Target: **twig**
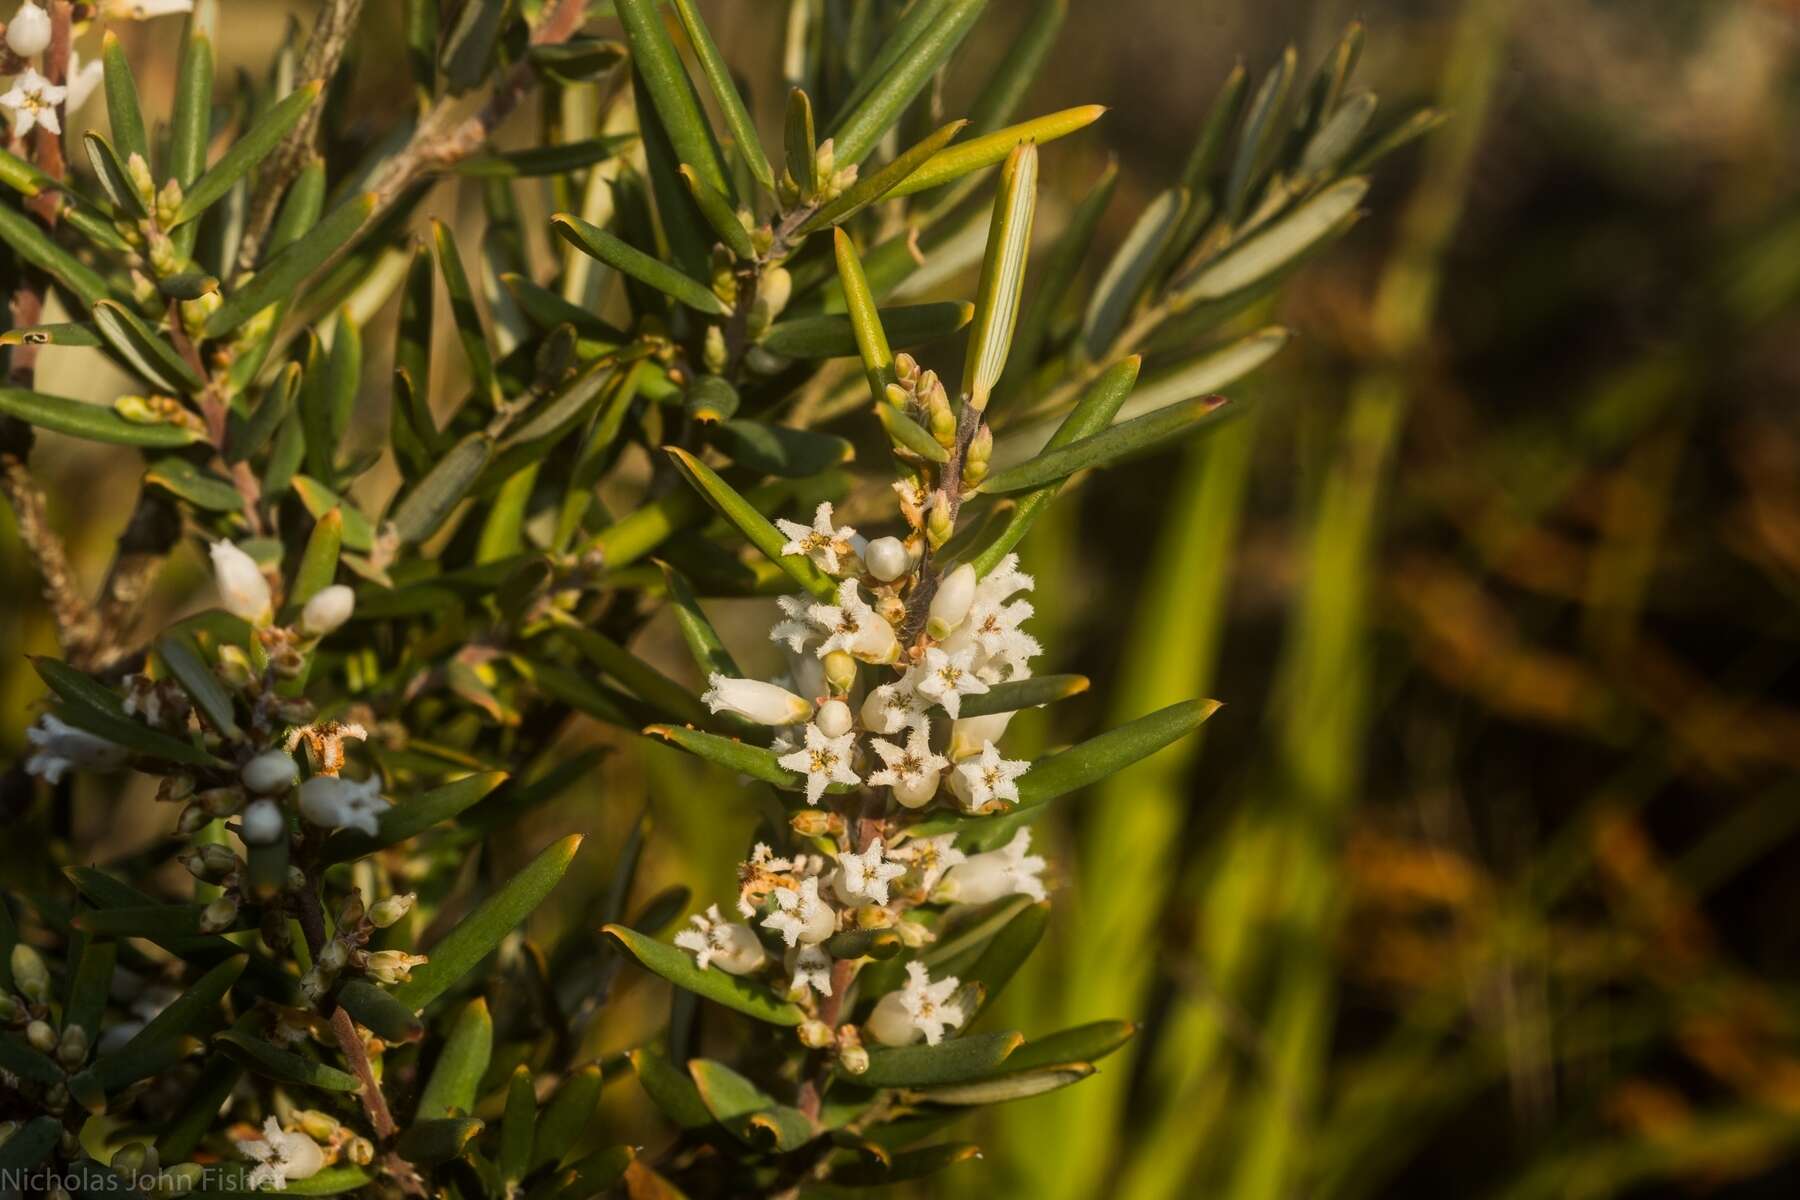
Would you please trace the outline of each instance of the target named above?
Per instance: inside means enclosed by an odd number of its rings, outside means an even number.
[[[336,1006],[331,1017],[331,1024],[341,1051],[361,1082],[359,1094],[364,1109],[377,1136],[385,1140],[396,1132],[397,1128],[379,1084],[375,1078],[367,1052],[351,1018],[344,1008]]]
[[[956,440],[940,473],[937,493],[947,507],[949,526],[953,531],[962,501],[962,473],[967,450],[982,422],[982,414],[965,401],[960,412]],[[916,642],[924,628],[941,573],[934,565],[932,550],[928,539],[921,557],[919,581],[908,596],[906,615],[898,636],[903,647]]]
[[[279,143],[262,170],[239,245],[237,269],[244,272],[254,267],[262,242],[278,210],[283,193],[313,154],[313,147],[323,110],[323,102],[312,104],[297,123]],[[359,17],[364,0],[331,0],[316,22],[298,66],[298,81],[329,80],[335,73]]]

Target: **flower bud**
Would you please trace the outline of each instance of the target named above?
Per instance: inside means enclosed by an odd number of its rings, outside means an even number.
[[[30,59],[43,52],[49,45],[51,38],[51,21],[47,12],[31,0],[26,0],[6,25],[6,45],[11,52],[21,58]]]
[[[972,564],[964,562],[941,580],[931,602],[926,630],[933,639],[942,640],[962,624],[966,618],[974,599],[977,582],[976,570]]]
[[[772,726],[790,725],[805,721],[812,712],[811,703],[779,686],[757,680],[733,678],[715,672],[709,678],[709,689],[701,698],[713,713],[728,711],[755,723]]]
[[[180,183],[175,177],[170,177],[156,196],[154,204],[154,213],[159,223],[166,227],[173,226],[175,218],[182,205],[184,194]]]
[[[410,954],[396,950],[385,950],[369,955],[366,972],[378,982],[390,985],[407,981],[413,968],[428,962],[427,956]]]
[[[319,1141],[328,1141],[336,1136],[341,1126],[339,1120],[319,1110],[302,1109],[294,1112],[291,1119],[307,1135]]]
[[[338,939],[333,939],[320,950],[316,964],[319,969],[333,973],[340,971],[347,964],[349,951],[344,942]]]
[[[851,731],[853,725],[853,716],[847,704],[838,699],[830,699],[819,706],[814,721],[822,733],[829,737],[836,738]]]
[[[849,654],[840,650],[835,650],[824,656],[823,664],[826,683],[833,693],[840,695],[848,693],[855,682],[857,673],[856,660]]]
[[[207,904],[202,910],[198,921],[200,932],[207,934],[217,934],[229,929],[236,923],[239,910],[238,902],[229,897],[221,897]]]
[[[27,1013],[23,1005],[8,992],[0,989],[0,1026],[12,1026],[22,1021]]]
[[[883,394],[887,401],[895,407],[904,410],[911,400],[913,394],[900,384],[892,383],[885,386]]]
[[[355,604],[355,593],[348,586],[337,584],[322,589],[308,600],[302,611],[300,623],[303,632],[312,637],[322,637],[336,630],[352,616]]]
[[[23,942],[18,942],[12,949],[9,962],[11,975],[18,992],[34,1005],[48,1004],[51,997],[51,981],[48,969],[42,958],[34,948]]]
[[[184,1162],[170,1167],[158,1173],[158,1183],[163,1193],[176,1196],[187,1194],[199,1185],[205,1176],[207,1168],[200,1163],[192,1162]]]
[[[952,723],[949,746],[946,753],[953,762],[979,755],[987,743],[998,743],[1013,715],[1011,711],[958,719]]]
[[[183,301],[179,303],[179,315],[184,328],[194,342],[198,342],[204,339],[204,328],[207,319],[223,305],[223,297],[218,291],[211,291],[203,294],[191,300]]]
[[[839,1027],[837,1048],[838,1062],[850,1075],[859,1075],[866,1072],[870,1064],[868,1052],[863,1046],[859,1032],[855,1026],[847,1024]]]
[[[265,625],[272,616],[272,604],[268,582],[252,558],[230,541],[221,540],[213,543],[210,551],[217,585],[224,608],[254,625]]]
[[[904,384],[910,384],[919,378],[920,370],[917,360],[909,353],[903,351],[894,355],[893,366],[896,377]]]
[[[994,443],[992,430],[983,423],[971,439],[966,451],[962,475],[963,482],[968,485],[979,484],[988,474]]]
[[[902,541],[898,537],[884,536],[870,542],[863,558],[871,575],[881,582],[892,582],[907,573],[912,567],[911,557]]]
[[[89,1040],[84,1028],[77,1024],[71,1024],[64,1029],[56,1048],[56,1057],[65,1069],[73,1070],[86,1060],[89,1050]]]
[[[939,504],[933,504],[926,514],[925,530],[928,543],[933,550],[940,549],[950,538],[954,532],[954,524],[946,506]]]
[[[803,1045],[811,1049],[822,1049],[831,1045],[834,1039],[833,1031],[829,1025],[816,1019],[810,1019],[803,1022],[797,1031],[799,1039]]]
[[[368,915],[372,924],[379,928],[387,928],[401,920],[411,909],[416,901],[416,893],[408,893],[390,896],[377,901],[370,909]]]
[[[55,1031],[49,1023],[40,1019],[34,1019],[27,1025],[26,1038],[30,1045],[41,1053],[48,1054],[53,1053],[56,1048],[58,1040]]]
[[[729,353],[722,329],[717,325],[708,325],[703,340],[701,359],[702,365],[708,374],[718,375],[723,373],[729,364]]]
[[[766,269],[761,276],[749,317],[749,331],[752,337],[759,336],[787,306],[792,293],[792,278],[790,272],[783,267],[775,266]]]
[[[201,805],[196,803],[184,808],[177,822],[176,832],[183,836],[191,836],[198,832],[214,819]]]
[[[265,798],[254,801],[246,808],[240,820],[239,836],[248,845],[268,845],[279,841],[288,831],[287,822],[279,802]]]
[[[224,786],[205,790],[196,794],[194,802],[211,817],[217,819],[231,816],[240,811],[247,799],[242,787],[232,786]]]
[[[347,1156],[352,1163],[359,1166],[367,1166],[372,1162],[374,1154],[373,1144],[368,1139],[359,1136],[352,1139],[348,1142],[346,1149]]]
[[[221,678],[229,687],[239,690],[247,688],[255,678],[256,672],[246,653],[239,646],[227,644],[219,647],[217,658],[218,671]]]
[[[927,772],[910,776],[902,776],[890,787],[894,799],[905,808],[915,810],[928,805],[938,792],[940,778],[936,773]]]
[[[211,843],[204,845],[190,847],[177,856],[177,860],[196,878],[209,883],[220,883],[241,865],[237,855],[224,845]]]
[[[840,835],[844,829],[843,819],[839,814],[820,808],[807,808],[794,813],[790,818],[790,827],[802,837],[813,838]]]
[[[298,766],[290,753],[280,749],[270,749],[251,759],[240,771],[240,777],[243,783],[250,791],[264,795],[273,795],[285,793],[293,787],[298,779]]]

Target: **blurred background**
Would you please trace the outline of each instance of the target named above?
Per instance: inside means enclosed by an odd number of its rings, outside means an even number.
[[[1092,481],[1054,508],[1027,543],[1044,669],[1092,675],[1091,694],[1016,722],[1013,749],[1035,753],[1196,693],[1226,705],[1194,739],[1057,808],[1040,833],[1058,873],[1051,936],[985,1022],[1036,1032],[1111,1016],[1140,1022],[1139,1037],[1083,1085],[990,1111],[967,1134],[985,1148],[932,1194],[1035,1197],[1786,1196],[1800,1193],[1800,159],[1800,3],[1775,0],[1071,0],[1061,44],[1022,113],[1098,101],[1112,111],[1093,129],[1045,148],[1044,239],[1114,155],[1122,168],[1097,263],[1180,168],[1208,103],[1235,61],[1260,74],[1291,41],[1309,70],[1353,17],[1369,28],[1359,80],[1389,104],[1440,102],[1450,121],[1378,169],[1365,222],[1240,328],[1279,323],[1295,335],[1267,368],[1230,390],[1254,415],[1188,450]],[[517,862],[555,831],[592,834],[549,922],[581,923],[644,802],[656,825],[642,888],[688,882],[699,905],[726,896],[756,814],[733,807],[731,779],[640,739],[584,725],[569,740],[614,751],[536,822],[537,842],[483,851]],[[33,461],[90,587],[105,568],[138,486],[133,458],[43,435]],[[41,688],[23,656],[57,649],[30,563],[0,516],[0,760],[16,757]],[[170,813],[85,780],[56,861],[105,861],[157,837]],[[777,142],[777,6],[722,0],[702,7]],[[353,94],[332,120],[372,136],[407,102],[379,6],[369,6]],[[303,3],[228,3],[220,63],[259,72]],[[594,1049],[628,1047],[659,1023],[667,989],[635,971]],[[179,20],[130,26],[126,41],[149,105],[170,90]],[[953,72],[948,109],[1005,48],[1026,6],[997,1]],[[144,616],[149,623],[207,602],[201,562],[172,559]],[[365,381],[371,425],[384,420],[392,308],[370,320]],[[46,350],[44,390],[108,396],[89,360]],[[610,1088],[609,1117],[644,1141],[657,1137],[628,1078]],[[734,645],[756,645],[764,607],[748,600],[717,605]],[[446,187],[420,210],[478,229],[480,204]],[[658,621],[641,647],[687,677],[671,629]],[[12,845],[0,868],[23,881],[44,868],[40,848]]]

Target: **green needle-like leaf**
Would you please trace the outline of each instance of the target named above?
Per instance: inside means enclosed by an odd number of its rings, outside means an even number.
[[[1050,703],[1084,693],[1088,690],[1090,681],[1086,676],[1074,674],[1056,674],[1030,677],[1022,680],[1011,680],[992,685],[983,693],[963,697],[960,703],[960,716],[970,717],[1015,711]]]
[[[184,198],[173,219],[172,226],[179,226],[194,219],[225,195],[228,190],[268,155],[317,100],[323,88],[323,80],[315,80],[299,86],[233,142],[219,161],[185,189]]]
[[[458,504],[468,496],[494,453],[494,439],[483,431],[468,435],[451,448],[405,497],[395,509],[391,518],[392,527],[404,543],[415,543],[425,540],[435,533]]]
[[[411,979],[392,988],[394,998],[418,1011],[437,999],[483,959],[545,899],[563,875],[583,839],[580,835],[570,835],[553,844],[459,922],[443,939],[428,949],[429,962],[412,970]]]
[[[739,217],[737,211],[725,194],[709,186],[691,165],[684,163],[679,166],[678,171],[702,216],[724,244],[739,260],[749,261],[757,256],[749,231]]]
[[[577,248],[628,276],[677,300],[701,313],[717,316],[727,315],[731,309],[705,285],[665,263],[646,254],[604,230],[568,213],[558,213],[551,217],[552,225],[561,236]]]
[[[936,1045],[922,1044],[897,1048],[871,1048],[869,1069],[854,1078],[859,1085],[873,1087],[917,1087],[960,1082],[989,1075],[1004,1062],[1026,1039],[1015,1031],[947,1038]]]
[[[461,1116],[421,1119],[401,1134],[395,1145],[395,1151],[407,1161],[425,1165],[439,1165],[452,1162],[467,1153],[473,1141],[483,1131],[484,1123],[479,1119]]]
[[[495,1163],[503,1183],[511,1185],[522,1179],[530,1167],[533,1141],[537,1117],[537,1104],[531,1068],[521,1063],[509,1079],[501,1127],[499,1151]]]
[[[483,799],[508,778],[505,772],[487,772],[467,776],[431,790],[419,796],[402,799],[378,815],[378,833],[372,837],[357,830],[345,829],[335,832],[324,844],[320,856],[323,863],[345,862],[364,857],[386,847],[398,844],[435,826],[451,820]]]
[[[411,1009],[397,1001],[384,989],[365,979],[356,979],[343,984],[337,995],[337,1001],[357,1023],[368,1028],[383,1040],[394,1043],[417,1042],[424,1034],[423,1024]]]
[[[91,441],[148,448],[177,448],[205,440],[205,434],[184,425],[140,423],[126,419],[109,407],[17,388],[0,388],[0,414],[58,433]]]
[[[946,124],[878,169],[861,177],[799,226],[797,234],[804,235],[829,224],[841,224],[871,204],[894,195],[906,194],[901,188],[967,125],[965,120],[957,120]]]
[[[896,381],[891,350],[875,300],[853,242],[844,230],[836,227],[833,231],[835,259],[845,298],[846,310],[857,348],[863,360],[872,398],[878,406],[887,403],[885,388]]]
[[[278,1048],[246,1032],[231,1030],[216,1035],[214,1043],[252,1072],[289,1084],[335,1092],[355,1092],[361,1087],[356,1076],[296,1053]]]
[[[531,1148],[531,1170],[545,1164],[562,1162],[575,1147],[594,1116],[604,1081],[602,1072],[598,1066],[589,1064],[568,1073],[544,1107],[539,1119]]]
[[[963,395],[977,411],[985,409],[992,390],[1004,370],[1022,294],[1036,199],[1038,156],[1035,145],[1015,146],[1002,169],[979,283],[962,384]]]
[[[944,337],[966,326],[974,314],[973,304],[961,301],[941,301],[871,310],[860,307],[867,294],[860,289],[846,288],[855,305],[848,314],[826,314],[794,318],[771,326],[758,343],[769,352],[790,358],[811,359],[846,357],[863,353],[863,337],[882,336],[869,348],[877,363],[882,362],[882,352],[892,347],[912,347]],[[875,326],[865,330],[860,323],[868,311],[874,311]],[[871,358],[865,354],[865,367]]]
[[[1033,763],[1032,768],[1019,780],[1020,810],[1033,808],[1060,796],[1088,786],[1157,751],[1192,732],[1221,707],[1217,701],[1195,699],[1174,704]]]
[[[13,250],[21,261],[42,270],[81,302],[82,308],[88,309],[108,295],[109,290],[103,278],[50,238],[42,225],[12,204],[0,205],[0,239]]]
[[[93,317],[97,330],[122,361],[161,392],[198,393],[205,385],[204,379],[169,343],[155,333],[134,314],[118,303],[106,299],[93,306]]]
[[[720,970],[701,970],[689,953],[645,936],[622,925],[610,924],[602,930],[643,966],[679,987],[741,1013],[775,1025],[794,1026],[800,1024],[805,1014],[795,1005],[782,999],[764,985]]]
[[[939,151],[922,163],[889,192],[889,196],[906,196],[941,186],[1004,161],[1014,148],[1022,144],[1042,144],[1068,135],[1087,127],[1107,112],[1103,105],[1083,105],[1042,116],[977,137]]]
[[[790,91],[784,117],[784,144],[787,172],[797,186],[802,199],[811,198],[818,189],[815,127],[813,110],[810,98],[805,91],[795,88]]]
[[[422,1121],[467,1114],[473,1109],[478,1089],[492,1053],[494,1032],[493,1023],[485,1000],[479,997],[469,1002],[458,1014],[419,1099],[415,1120]]]
[[[1152,272],[1162,259],[1190,200],[1185,189],[1177,188],[1163,192],[1147,205],[1107,266],[1093,292],[1085,313],[1081,334],[1082,349],[1089,361],[1103,361],[1151,279]]]
[[[227,296],[221,306],[208,317],[203,330],[207,337],[215,338],[227,335],[269,305],[290,296],[321,265],[355,237],[374,210],[377,197],[371,192],[344,202],[300,238],[272,256],[245,283]]]
[[[686,644],[703,678],[717,672],[735,678],[742,674],[710,620],[701,609],[686,577],[665,562],[658,562],[669,594],[669,603]]]
[[[1178,304],[1183,307],[1237,293],[1269,278],[1339,228],[1341,222],[1351,217],[1369,187],[1366,178],[1355,177],[1343,180],[1322,191],[1279,220],[1200,267],[1178,286]]]
[[[932,1103],[954,1105],[987,1105],[1034,1096],[1079,1082],[1093,1074],[1097,1068],[1090,1064],[1077,1062],[1057,1065],[965,1083],[923,1088],[916,1093],[918,1099]]]
[[[643,733],[671,742],[692,753],[733,771],[785,788],[796,789],[804,786],[804,777],[777,764],[775,751],[714,734],[679,726],[653,725],[644,729]]]
[[[1125,458],[1154,450],[1211,425],[1234,411],[1221,396],[1209,396],[1180,401],[1056,449],[1049,450],[1028,461],[990,476],[980,487],[985,493],[1003,493],[1037,489],[1081,470],[1104,467]]]
[[[846,112],[831,128],[836,166],[840,169],[861,162],[959,46],[984,8],[987,0],[951,0],[937,17],[907,46],[898,61],[880,76],[865,96]]]
[[[726,123],[751,174],[764,189],[773,192],[775,185],[773,171],[755,130],[755,124],[709,31],[703,23],[693,0],[675,0],[676,11]]]
[[[734,194],[710,126],[701,107],[697,93],[666,30],[656,0],[617,0],[615,7],[630,47],[635,70],[648,92],[679,162],[692,163],[704,182],[730,198]]]
[[[1130,1022],[1118,1020],[1102,1020],[1064,1030],[1044,1037],[1029,1040],[1009,1057],[1002,1068],[1007,1073],[1036,1069],[1065,1063],[1098,1061],[1120,1048],[1136,1034],[1138,1026]]]
[[[83,143],[98,181],[115,208],[125,217],[141,221],[147,214],[143,199],[134,185],[124,162],[105,138],[92,131],[83,134]]]
[[[156,654],[216,732],[228,740],[234,740],[241,736],[235,717],[232,697],[191,642],[180,636],[166,635],[156,642]]]
[[[665,447],[689,481],[716,510],[742,532],[747,540],[803,587],[816,596],[827,599],[835,595],[837,584],[803,555],[785,555],[780,549],[788,540],[753,504],[728,484],[715,472],[691,454],[677,447]]]
[[[102,42],[103,84],[106,100],[109,124],[120,154],[127,160],[135,153],[149,162],[149,141],[139,103],[138,94],[128,60],[113,29],[106,29]]]

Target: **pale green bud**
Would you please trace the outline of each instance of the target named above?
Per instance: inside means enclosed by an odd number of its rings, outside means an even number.
[[[387,928],[401,920],[412,908],[416,901],[416,893],[407,893],[399,895],[389,896],[377,901],[370,909],[368,915],[372,924],[379,928]]]
[[[85,1029],[79,1025],[70,1025],[64,1029],[57,1046],[56,1055],[59,1062],[67,1069],[73,1070],[86,1060],[89,1049],[89,1042]]]
[[[228,897],[222,897],[207,904],[202,910],[199,920],[200,931],[205,934],[215,934],[230,929],[236,922],[239,909],[238,902]]]
[[[954,525],[946,507],[940,503],[932,506],[926,515],[926,526],[925,530],[928,542],[933,550],[941,548],[950,538],[954,531]]]
[[[824,657],[823,662],[826,681],[833,694],[840,695],[847,693],[854,684],[857,676],[856,660],[849,654],[841,650],[833,650]]]
[[[32,1047],[42,1053],[47,1054],[54,1052],[58,1043],[57,1034],[48,1022],[40,1019],[34,1019],[27,1025],[26,1034],[27,1040]]]
[[[155,199],[154,212],[159,223],[165,227],[172,226],[184,200],[184,195],[182,187],[178,180],[172,177],[167,180]]]
[[[49,1004],[51,997],[51,977],[43,959],[34,948],[23,942],[14,944],[10,958],[10,970],[17,990],[33,1005]]]
[[[729,363],[729,353],[722,328],[717,325],[709,325],[706,330],[702,351],[702,363],[709,374],[721,374]]]

